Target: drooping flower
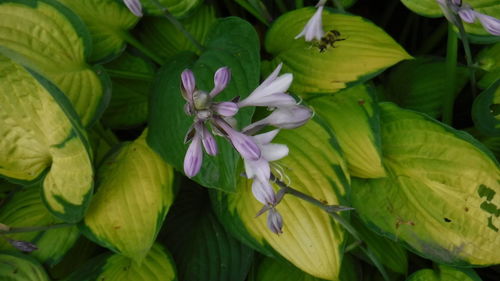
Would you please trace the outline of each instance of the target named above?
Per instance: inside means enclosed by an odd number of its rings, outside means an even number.
[[[275,110],[268,116],[262,119],[251,124],[243,129],[243,132],[251,134],[269,125],[280,128],[287,129],[293,129],[299,127],[303,125],[311,118],[312,114],[311,109],[305,106],[299,105],[288,106],[280,107]]]
[[[142,5],[140,1],[141,0],[123,0],[123,1],[126,6],[134,15],[138,17],[142,17],[143,16],[142,9]]]
[[[221,118],[214,118],[214,125],[218,127],[220,131],[224,133],[224,134],[230,141],[234,147],[240,154],[244,159],[254,160],[258,160],[261,156],[261,151],[257,145],[250,136],[249,136],[237,131],[225,121]]]
[[[491,34],[496,36],[500,36],[500,20],[491,16],[480,13],[476,11],[468,4],[461,1],[463,0],[436,0],[438,3],[445,16],[449,21],[455,25],[459,25],[454,15],[458,15],[462,21],[469,23],[473,23],[477,20],[479,20],[485,30]]]
[[[301,37],[305,37],[305,41],[309,42],[313,40],[320,40],[325,34],[322,25],[322,14],[323,10],[326,0],[321,0],[316,4],[317,9],[315,13],[307,23],[302,31],[294,38],[297,39]]]
[[[296,103],[295,99],[286,93],[291,84],[294,76],[289,72],[278,77],[282,67],[282,63],[280,63],[272,73],[246,98],[237,103],[239,107],[252,106],[258,106],[277,107],[297,104]]]
[[[267,225],[270,230],[276,234],[281,234],[284,232],[282,231],[283,225],[283,219],[279,212],[274,208],[271,208],[268,213],[267,220]]]

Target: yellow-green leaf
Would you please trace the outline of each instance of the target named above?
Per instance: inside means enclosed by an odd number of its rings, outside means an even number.
[[[140,262],[151,248],[168,210],[173,200],[173,169],[162,160],[145,142],[145,132],[141,137],[134,142],[125,144],[113,155],[104,161],[99,170],[97,179],[98,183],[98,189],[90,205],[84,220],[84,234],[95,242],[116,252]]]
[[[170,13],[176,17],[181,18],[187,15],[195,8],[204,1],[202,0],[140,0],[144,9],[148,14],[155,15],[162,15],[163,11],[160,9],[166,8]]]
[[[5,252],[0,252],[0,280],[17,281],[50,281],[43,267],[34,259],[22,254],[17,253]]]
[[[242,178],[235,194],[219,193],[215,197],[215,204],[214,208],[227,227],[242,239],[258,250],[267,255],[280,256],[286,259],[300,269],[316,277],[335,281],[339,274],[345,236],[344,229],[337,223],[323,210],[309,203],[290,195],[285,196],[276,209],[282,214],[284,222],[283,234],[277,236],[266,227],[266,215],[255,217],[256,213],[263,207],[253,196],[251,189],[251,181]],[[282,166],[291,186],[298,190],[323,201],[328,204],[347,204],[345,196],[349,187],[349,180],[346,170],[346,166],[335,138],[327,129],[315,121],[309,121],[306,125],[298,129],[281,131],[273,143],[282,143],[289,146],[289,155],[278,162]]]
[[[1,0],[0,5],[0,53],[4,54],[17,62],[29,67],[42,74],[57,86],[71,101],[82,122],[86,126],[93,122],[102,111],[109,95],[107,77],[101,69],[97,68],[93,69],[86,62],[92,48],[88,32],[82,21],[69,9],[54,1],[44,0]]]
[[[364,178],[376,178],[385,176],[385,171],[381,161],[381,144],[380,135],[379,112],[378,105],[375,100],[371,88],[364,85],[359,85],[328,96],[321,96],[310,100],[309,104],[313,107],[315,112],[323,118],[333,130],[346,159],[349,169],[349,173],[353,176]]]
[[[23,227],[42,227],[62,223],[62,221],[54,217],[45,207],[41,199],[39,187],[35,186],[17,191],[13,196],[0,210],[0,221],[12,228]],[[78,237],[79,232],[76,226],[67,226],[69,227],[56,228],[44,231],[15,233],[6,235],[11,239],[27,241],[35,244],[38,249],[30,253],[42,263],[50,265],[56,264],[66,253],[72,246]],[[17,251],[14,247],[4,239],[0,239],[0,250],[6,250]]]
[[[299,94],[312,93],[331,93],[347,87],[349,83],[360,82],[367,80],[400,61],[412,57],[382,29],[365,19],[355,15],[333,13],[329,10],[323,11],[323,27],[325,31],[336,30],[341,34],[335,38],[344,39],[321,51],[317,43],[306,42],[303,38],[293,39],[298,35],[315,12],[312,6],[287,13],[276,20],[266,35],[265,49],[275,57],[265,68],[272,69],[280,62],[284,63],[283,72],[292,72],[294,76],[294,82],[291,87],[291,91]]]
[[[35,181],[43,175],[43,198],[48,208],[58,217],[69,222],[76,222],[82,218],[92,193],[93,183],[93,172],[90,151],[86,134],[81,125],[67,98],[52,84],[37,74],[29,72],[21,66],[4,57],[0,56],[0,118],[0,174],[6,177],[25,182]],[[42,173],[48,168],[47,174]]]
[[[500,245],[499,235],[500,223],[500,173],[498,164],[489,151],[480,143],[464,132],[458,131],[416,112],[401,109],[393,104],[381,104],[382,143],[383,161],[389,176],[381,179],[353,179],[351,197],[354,206],[367,226],[380,233],[403,242],[420,255],[441,263],[466,266],[496,264],[500,263],[500,252],[496,250]]]
[[[123,5],[120,2],[112,0],[81,0],[77,1],[71,0],[57,0],[69,8],[79,16],[85,23],[89,30],[92,37],[93,49],[89,60],[96,61],[108,60],[120,54],[125,46],[125,37],[130,36],[128,32],[137,22],[139,18],[133,14]]]
[[[423,269],[416,272],[409,277],[406,281],[481,281],[481,278],[477,275],[473,269],[463,269],[455,268],[443,265],[438,265],[435,270],[429,269]]]
[[[162,246],[155,244],[147,253],[143,260],[140,264],[131,259],[119,254],[99,256],[68,277],[65,281],[93,281],[97,280],[114,281],[137,281],[141,280],[148,281],[172,281],[177,280],[175,266],[170,255]]]

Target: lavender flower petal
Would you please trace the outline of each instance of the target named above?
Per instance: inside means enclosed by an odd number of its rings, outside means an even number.
[[[485,30],[489,32],[491,34],[496,36],[500,36],[500,20],[494,17],[490,16],[477,12],[475,12],[476,17],[478,18]]]
[[[293,80],[293,74],[287,73],[271,81],[267,80],[254,90],[248,97],[243,100],[238,102],[238,107],[251,106],[276,106],[277,101],[283,100],[284,104],[297,103],[289,99],[294,99],[289,96],[284,94],[290,86]],[[291,98],[284,98],[282,95],[287,96]],[[268,103],[272,102],[274,103],[272,105],[268,105]],[[280,95],[275,95],[277,94],[282,94]]]
[[[260,202],[265,205],[269,205],[273,206],[276,202],[276,197],[273,189],[269,182],[269,181],[262,182],[258,179],[254,179],[252,185],[252,192],[255,198]]]
[[[193,96],[194,90],[195,92],[196,81],[194,75],[192,71],[188,69],[187,69],[182,72],[181,76],[181,80],[182,84],[181,91],[183,95],[184,99],[190,103],[192,103]]]
[[[299,127],[306,123],[312,116],[312,111],[307,107],[299,105],[293,105],[295,106],[282,107],[278,108],[265,118],[251,124],[243,129],[243,132],[248,133],[254,132],[258,129],[270,125],[280,128],[291,129]]]
[[[253,160],[258,160],[261,155],[261,151],[257,145],[250,136],[245,135],[235,130],[230,126],[223,120],[219,118],[215,119],[215,121],[218,126],[224,131],[234,147],[240,154],[244,159]]]
[[[213,98],[223,90],[225,89],[231,78],[231,73],[228,67],[222,67],[217,70],[214,76],[214,87],[210,93],[209,94],[210,97]]]
[[[203,153],[201,147],[201,137],[199,132],[196,132],[190,145],[186,153],[184,160],[184,171],[186,176],[190,178],[195,176],[200,170],[203,158]]]
[[[224,116],[225,117],[231,117],[235,115],[238,112],[239,108],[237,104],[233,102],[220,102],[222,103],[217,103],[213,105],[213,109],[220,115]]]
[[[142,17],[143,15],[142,10],[142,6],[140,1],[138,0],[123,0],[124,3],[127,7],[134,15],[138,17]]]
[[[315,13],[307,23],[301,33],[300,33],[294,38],[297,39],[304,36],[306,41],[308,42],[313,40],[313,39],[317,40],[321,40],[325,33],[323,30],[322,23],[322,17],[323,5],[319,5]]]
[[[270,171],[270,167],[268,161],[262,158],[258,159],[260,160],[253,161],[244,159],[245,173],[247,177],[248,178],[252,178],[260,180],[262,182],[267,182],[269,181],[271,172]]]
[[[287,146],[283,144],[275,144],[271,143],[266,145],[262,147],[261,151],[264,159],[269,162],[275,161],[283,158],[287,156],[289,152],[289,150]]]
[[[268,213],[267,221],[267,225],[270,230],[274,233],[279,235],[283,233],[282,229],[283,227],[283,218],[275,208],[271,208]]]
[[[202,123],[198,123],[195,125],[197,132],[199,132],[200,133],[202,142],[203,145],[207,154],[214,156],[216,155],[218,151],[217,146],[216,140],[213,136]]]
[[[468,23],[472,23],[475,21],[476,17],[476,12],[469,8],[463,8],[458,11],[458,14],[463,21]]]
[[[21,251],[29,253],[30,252],[32,252],[38,249],[38,247],[34,244],[26,241],[10,239],[11,238],[7,238],[7,240],[12,246]]]

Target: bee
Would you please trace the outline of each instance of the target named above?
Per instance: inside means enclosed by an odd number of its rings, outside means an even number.
[[[340,38],[341,35],[339,31],[335,30],[331,30],[327,32],[326,32],[324,36],[319,40],[318,40],[313,44],[320,50],[318,51],[323,52],[329,47],[335,48],[334,43],[338,41],[342,41],[347,39],[345,38]]]

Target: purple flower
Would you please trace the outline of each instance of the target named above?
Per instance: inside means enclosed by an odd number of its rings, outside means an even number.
[[[6,238],[6,239],[12,246],[21,251],[29,253],[34,251],[39,249],[38,248],[35,244],[26,241],[10,239],[11,238]]]
[[[123,1],[126,6],[134,15],[138,17],[142,17],[143,15],[142,10],[142,6],[140,1],[138,0],[123,0]]]
[[[243,129],[243,132],[248,133],[256,132],[262,128],[269,125],[285,129],[293,129],[299,127],[303,125],[310,119],[312,115],[312,111],[308,107],[300,105],[294,105],[290,106],[280,107],[275,110],[268,116],[262,119],[251,124]]]
[[[279,235],[283,233],[282,229],[283,227],[283,221],[282,217],[278,211],[274,208],[271,208],[268,213],[267,220],[267,225],[270,230],[274,233]]]
[[[297,39],[301,37],[305,37],[305,41],[309,42],[313,40],[313,39],[317,40],[321,40],[325,33],[323,30],[322,23],[322,13],[326,0],[321,0],[316,4],[317,9],[315,13],[307,23],[302,31],[294,38]]]
[[[251,137],[235,130],[227,122],[220,118],[215,118],[214,120],[215,124],[219,129],[230,141],[234,147],[240,154],[244,159],[253,160],[258,160],[261,156],[261,152],[257,144],[253,141]]]

